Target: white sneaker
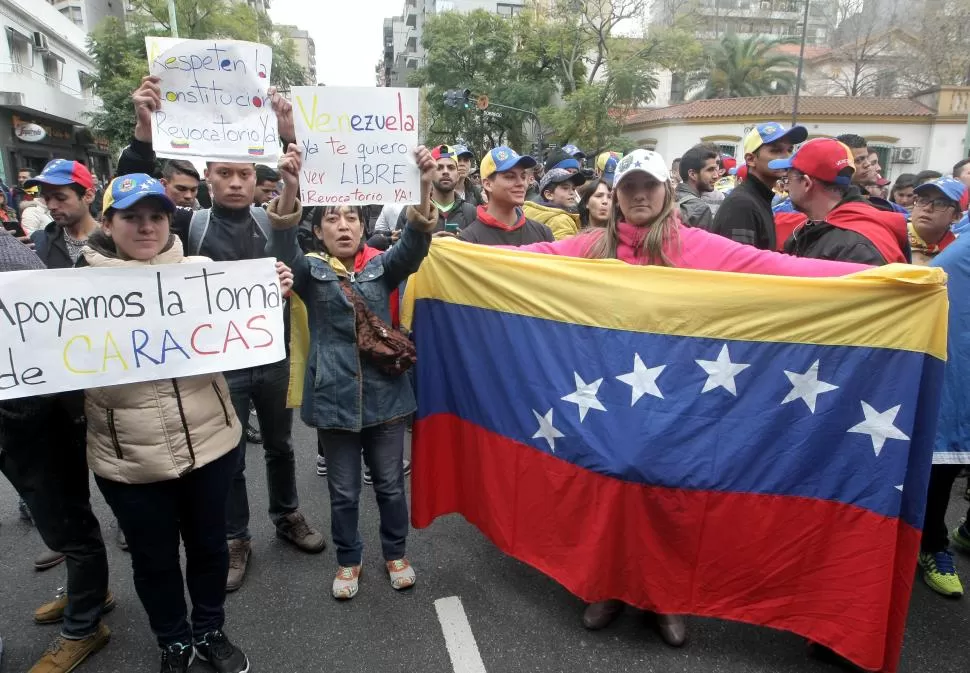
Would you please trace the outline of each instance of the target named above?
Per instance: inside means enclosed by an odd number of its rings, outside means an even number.
[[[340,566],[333,582],[332,589],[332,594],[335,599],[342,600],[347,600],[351,599],[357,595],[359,588],[359,579],[361,572],[362,565],[358,565],[348,567]]]
[[[386,568],[390,578],[391,584],[394,589],[399,591],[413,587],[416,582],[416,575],[414,569],[407,560],[402,558],[400,559],[386,562]]]

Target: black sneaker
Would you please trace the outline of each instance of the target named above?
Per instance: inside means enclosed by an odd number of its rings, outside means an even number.
[[[186,673],[191,665],[195,658],[195,652],[192,647],[181,643],[174,643],[161,649],[161,662],[160,673]]]
[[[262,438],[259,430],[254,427],[253,425],[247,424],[245,432],[246,432],[247,442],[251,444],[262,444]]]
[[[217,673],[247,673],[250,669],[249,660],[239,648],[232,644],[220,629],[206,634],[195,642],[195,652],[198,657],[209,664]]]

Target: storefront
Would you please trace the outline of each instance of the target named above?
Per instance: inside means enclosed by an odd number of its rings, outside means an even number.
[[[38,172],[53,158],[66,158],[79,161],[87,165],[94,175],[105,182],[111,176],[112,162],[108,144],[105,139],[94,136],[86,127],[67,124],[42,115],[0,108],[0,176],[8,185],[16,181],[16,171],[26,167]]]

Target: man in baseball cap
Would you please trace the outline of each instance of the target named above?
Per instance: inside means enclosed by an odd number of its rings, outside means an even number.
[[[914,190],[915,198],[911,218],[907,225],[910,245],[914,264],[928,265],[931,260],[956,239],[951,229],[954,224],[960,220],[967,205],[968,191],[963,182],[951,177],[943,177],[936,180],[920,185]]]
[[[774,197],[773,187],[784,171],[769,168],[770,161],[785,159],[791,156],[794,146],[805,141],[807,137],[807,130],[801,126],[787,128],[776,122],[769,122],[756,125],[744,138],[742,147],[748,171],[747,179],[727,196],[719,207],[714,220],[713,231],[738,242],[773,251],[777,246],[771,205]]]
[[[481,189],[469,180],[469,176],[472,171],[472,165],[475,159],[474,153],[465,145],[457,144],[452,146],[457,160],[458,172],[458,179],[455,186],[455,194],[464,201],[476,207],[485,203]]]
[[[577,234],[581,227],[580,219],[576,208],[576,189],[587,181],[582,173],[571,173],[563,169],[553,169],[545,174],[539,184],[539,201],[526,201],[523,208],[526,217],[548,226],[557,240]]]
[[[892,262],[908,262],[899,234],[906,230],[900,215],[878,210],[849,196],[855,167],[852,151],[839,141],[828,138],[818,138],[805,143],[792,157],[769,161],[768,169],[782,172],[793,207],[799,212],[778,215],[794,222],[791,235],[784,244],[784,251],[797,256],[881,265]]]
[[[91,205],[95,198],[95,180],[89,170],[80,162],[61,159],[54,159],[48,163],[40,174],[24,183],[25,188],[39,187],[53,221],[44,228],[33,233],[31,239],[35,246],[35,251],[48,268],[70,268],[74,266],[89,235],[98,228],[98,224],[91,214]]]
[[[564,152],[581,162],[587,157],[576,145],[572,144],[568,144],[562,147],[563,152]]]
[[[487,205],[478,207],[477,219],[460,232],[460,237],[466,241],[488,245],[505,245],[516,246],[555,240],[548,226],[527,218],[522,210],[532,170],[538,163],[529,155],[520,155],[509,147],[501,146],[489,151],[483,158],[480,165],[480,174],[484,190],[487,196]]]

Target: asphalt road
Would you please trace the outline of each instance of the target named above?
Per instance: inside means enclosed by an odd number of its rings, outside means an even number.
[[[453,671],[434,601],[459,596],[485,668],[490,673],[562,672],[657,673],[826,673],[840,670],[808,657],[803,639],[791,634],[716,620],[689,618],[690,644],[677,651],[664,646],[642,615],[630,610],[609,629],[591,634],[581,627],[582,603],[549,579],[496,550],[477,530],[455,515],[409,537],[409,554],[418,574],[418,585],[410,593],[394,593],[383,573],[379,550],[377,509],[370,489],[365,487],[361,526],[366,545],[360,594],[349,603],[337,603],[328,594],[337,563],[330,547],[318,556],[304,555],[276,539],[265,511],[266,497],[260,446],[250,446],[248,459],[254,554],[245,586],[227,599],[227,634],[249,654],[253,672],[432,673]],[[32,559],[43,548],[36,531],[18,520],[15,495],[9,484],[0,478],[0,635],[4,642],[3,673],[27,671],[57,632],[57,626],[36,627],[30,618],[34,608],[51,598],[64,579],[63,566],[39,574],[32,569]],[[111,644],[77,670],[84,672],[124,673],[158,671],[158,654],[144,613],[133,588],[128,557],[113,545],[114,521],[92,483],[95,507],[106,536],[117,609],[105,618],[113,633]],[[913,597],[901,670],[908,673],[967,671],[966,644],[970,629],[970,598],[954,602],[938,596],[918,581]],[[329,511],[325,480],[314,474],[315,442],[310,430],[300,425],[295,434],[301,507],[312,523],[329,531]],[[950,514],[953,524],[966,510],[967,502],[955,491]],[[970,588],[970,557],[960,557],[957,564]]]

